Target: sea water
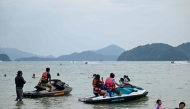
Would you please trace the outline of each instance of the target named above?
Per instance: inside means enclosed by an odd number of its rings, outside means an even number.
[[[0,108],[5,109],[22,108],[26,109],[30,108],[34,109],[38,108],[43,109],[41,108],[52,109],[52,108],[59,109],[59,108],[66,109],[154,109],[156,100],[161,98],[163,108],[170,109],[174,109],[182,101],[186,103],[185,109],[190,109],[190,65],[186,62],[179,62],[175,64],[171,64],[170,62],[164,62],[160,61],[154,62],[142,62],[136,61],[132,62],[118,62],[114,61],[110,62],[99,61],[95,62],[88,62],[88,64],[84,64],[85,62],[80,61],[76,62],[60,61],[55,62],[0,62],[0,82],[1,80],[0,89]],[[93,96],[92,89],[92,74],[98,74],[105,79],[109,76],[110,72],[115,74],[115,79],[118,83],[120,78],[124,75],[128,75],[131,80],[130,84],[138,86],[143,88],[149,92],[147,96],[138,100],[128,102],[116,103],[86,104],[77,100],[84,97]],[[50,72],[52,79],[59,79],[70,85],[73,89],[70,95],[63,96],[57,97],[48,97],[32,99],[33,98],[24,98],[22,102],[18,102],[14,101],[16,97],[15,86],[15,78],[18,70],[21,70],[23,72],[23,76],[26,81],[23,90],[28,91],[35,90],[34,86],[37,85],[40,78],[46,67],[48,67],[52,70]],[[32,78],[32,74],[36,74],[36,78]],[[55,75],[59,72],[60,76]],[[7,76],[3,77],[5,73]]]

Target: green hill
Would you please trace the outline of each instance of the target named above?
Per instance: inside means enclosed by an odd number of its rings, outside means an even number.
[[[5,54],[0,54],[0,60],[3,61],[11,61],[9,57],[10,56],[8,56]]]
[[[186,60],[190,59],[186,56],[186,54],[169,45],[161,43],[156,43],[152,44],[148,44],[143,46],[139,46],[135,48],[125,52],[120,55],[117,60],[120,61],[177,61]]]
[[[186,42],[188,43],[184,43],[176,47],[175,48],[180,51],[186,54],[189,58],[190,60],[190,42]]]
[[[116,45],[110,45],[106,47],[98,50],[93,51],[96,52],[94,53],[105,55],[109,55],[118,56],[125,51],[124,49]]]

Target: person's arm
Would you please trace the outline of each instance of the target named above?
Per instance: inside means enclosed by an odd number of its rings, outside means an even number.
[[[103,76],[101,79],[103,84],[104,84]]]
[[[96,87],[96,81],[98,80],[94,79],[93,82],[93,87]]]
[[[113,83],[118,86],[122,86],[120,84],[116,83],[115,79],[113,79]]]
[[[39,81],[38,84],[39,86],[41,83],[41,77]]]
[[[128,78],[128,81],[130,81],[130,78]]]
[[[51,83],[51,75],[49,74],[47,75],[50,83]]]
[[[124,82],[125,85],[130,84],[128,82]]]
[[[21,80],[24,85],[26,82],[22,76],[22,80]]]

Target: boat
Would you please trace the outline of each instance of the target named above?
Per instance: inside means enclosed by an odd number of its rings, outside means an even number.
[[[96,96],[81,98],[78,99],[78,101],[86,103],[102,103],[106,102],[108,103],[123,102],[135,100],[145,97],[148,93],[149,92],[137,86],[131,85],[129,85],[125,87],[117,87],[116,89],[121,91],[123,93],[121,94],[123,95],[119,96],[115,93],[112,92],[107,94],[107,95],[104,99],[103,96]]]
[[[45,87],[41,86],[38,85],[33,88],[36,88],[36,90],[32,91],[25,91],[23,94],[24,97],[27,98],[32,98],[47,97],[52,97],[66,95],[70,94],[71,90],[72,92],[72,87],[69,87],[69,85],[65,83],[58,79],[53,79],[52,78],[51,83],[53,86],[54,90],[52,92],[48,91],[51,89],[49,87]]]

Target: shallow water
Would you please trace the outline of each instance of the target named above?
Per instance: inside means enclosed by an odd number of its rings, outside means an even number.
[[[190,65],[185,62],[179,62],[176,64],[170,64],[170,62],[106,62],[102,61],[98,62],[89,62],[89,64],[85,64],[82,61],[73,63],[71,62],[0,62],[0,79],[1,83],[0,98],[0,108],[12,109],[21,108],[47,108],[82,109],[146,109],[154,109],[156,100],[161,99],[163,104],[161,105],[167,109],[173,109],[178,106],[179,102],[184,101],[186,105],[185,109],[190,109]],[[93,74],[97,73],[104,77],[104,81],[108,77],[111,72],[115,73],[115,77],[116,81],[119,81],[120,77],[123,77],[123,75],[129,75],[131,81],[130,83],[134,85],[139,86],[145,89],[149,92],[147,97],[138,100],[127,102],[108,104],[86,104],[78,101],[78,98],[89,96],[93,96],[92,91],[92,87],[91,83]],[[14,79],[18,70],[23,70],[23,76],[26,81],[26,83],[23,89],[25,91],[35,90],[34,87],[38,82],[42,73],[44,72],[46,67],[51,67],[51,74],[52,78],[57,78],[69,84],[73,89],[70,95],[57,97],[49,97],[33,99],[29,98],[23,99],[23,102],[18,102],[14,101],[16,97],[15,86]],[[31,78],[33,73],[36,73],[36,79]],[[60,72],[60,77],[55,75]],[[2,76],[7,73],[6,77]]]

